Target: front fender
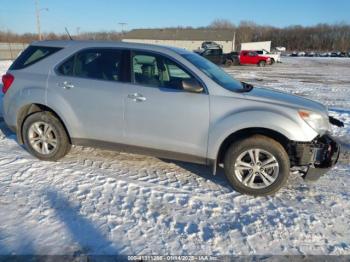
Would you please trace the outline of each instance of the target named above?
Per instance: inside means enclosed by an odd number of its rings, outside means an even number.
[[[252,110],[252,111],[233,113],[219,120],[211,126],[209,133],[208,146],[208,159],[216,159],[221,145],[226,138],[232,134],[244,129],[251,128],[262,128],[272,130],[281,134],[290,140],[297,141],[303,141],[308,142],[313,140],[318,134],[303,121],[296,118],[296,119],[271,111]]]

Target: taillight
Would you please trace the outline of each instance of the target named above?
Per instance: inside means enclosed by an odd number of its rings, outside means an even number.
[[[8,73],[2,76],[2,78],[3,87],[2,88],[2,92],[5,94],[7,92],[14,80],[14,76]]]

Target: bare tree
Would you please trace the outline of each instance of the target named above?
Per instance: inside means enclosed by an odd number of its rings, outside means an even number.
[[[237,27],[228,20],[222,19],[216,19],[209,26],[201,28],[228,29],[233,29],[236,33],[236,43],[256,41],[272,41],[273,46],[284,46],[291,51],[297,50],[310,51],[337,51],[350,52],[350,25],[345,23],[329,24],[318,24],[314,26],[305,27],[298,25],[281,28],[265,25],[259,25],[250,21],[242,21]],[[0,31],[0,42],[10,42],[29,43],[38,39],[38,35],[31,33],[19,34],[9,31]],[[79,32],[79,39],[102,40],[110,40],[114,41],[122,39],[121,33],[114,31],[101,31],[99,32]],[[67,34],[48,33],[44,33],[42,38],[51,40],[58,39],[68,39]],[[187,27],[182,26],[177,28],[180,30]]]
[[[210,28],[223,29],[230,29],[235,28],[235,26],[230,20],[226,19],[215,19],[209,26]]]

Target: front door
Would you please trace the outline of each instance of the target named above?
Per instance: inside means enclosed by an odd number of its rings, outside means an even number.
[[[125,135],[128,143],[145,148],[157,149],[165,152],[181,153],[189,157],[194,156],[206,157],[209,122],[209,97],[205,90],[199,93],[185,92],[182,87],[183,81],[189,80],[198,81],[195,77],[177,63],[170,59],[156,54],[144,52],[133,52],[131,58],[132,67],[131,71],[132,84],[129,85],[125,97]]]
[[[258,64],[259,60],[258,58],[259,58],[257,53],[252,51],[250,51],[248,55],[249,55],[249,63],[252,64]]]
[[[222,50],[220,49],[207,49],[206,51],[205,49],[204,56],[205,58],[214,63],[219,65],[223,64],[223,59]]]

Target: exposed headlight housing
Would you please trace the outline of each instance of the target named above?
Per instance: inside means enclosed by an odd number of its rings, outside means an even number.
[[[321,134],[325,133],[326,132],[330,129],[329,120],[330,119],[326,118],[320,114],[311,111],[303,110],[299,110],[298,112],[300,117],[312,128],[317,132]]]

